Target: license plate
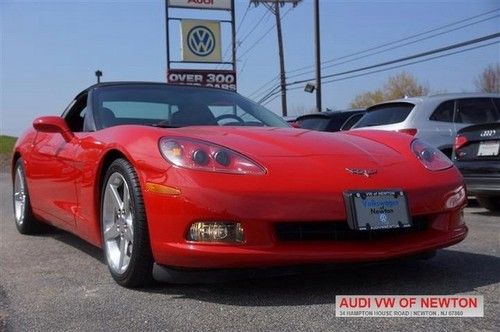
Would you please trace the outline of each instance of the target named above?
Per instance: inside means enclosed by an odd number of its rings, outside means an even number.
[[[500,141],[490,141],[488,142],[482,142],[480,143],[478,151],[477,156],[495,156],[499,154],[500,146]]]
[[[378,230],[382,230],[400,228],[408,228],[412,226],[411,219],[409,213],[406,194],[400,190],[391,190],[389,191],[352,191],[345,193],[345,201],[348,214],[348,223],[351,229],[362,231]]]

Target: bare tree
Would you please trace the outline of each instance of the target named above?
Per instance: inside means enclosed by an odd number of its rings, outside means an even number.
[[[429,94],[429,89],[427,86],[419,84],[416,78],[412,75],[406,72],[403,72],[394,76],[390,77],[384,87],[384,93],[387,100],[393,99],[397,99],[406,97],[423,96]]]
[[[357,95],[354,99],[350,104],[351,109],[352,108],[365,108],[383,101],[386,100],[384,94],[382,90],[376,90],[371,92],[367,92]]]
[[[474,83],[479,91],[483,92],[500,93],[500,64],[497,63],[496,65],[492,64],[485,68],[481,74],[477,77]]]
[[[429,92],[429,88],[425,85],[419,84],[416,78],[411,73],[403,72],[390,77],[384,85],[382,89],[378,89],[374,91],[362,93],[354,98],[350,105],[353,108],[364,108],[387,100],[396,99],[407,97],[427,95]]]

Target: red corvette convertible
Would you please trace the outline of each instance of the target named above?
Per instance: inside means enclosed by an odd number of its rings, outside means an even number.
[[[461,175],[446,156],[428,144],[405,134],[369,130],[338,133],[325,133],[292,128],[279,117],[234,92],[205,88],[149,83],[119,82],[94,85],[78,94],[61,116],[39,117],[16,144],[12,163],[13,193],[16,226],[22,234],[40,231],[42,222],[64,229],[103,249],[112,276],[119,284],[129,287],[142,285],[153,277],[166,279],[173,273],[241,268],[250,268],[343,262],[372,261],[433,252],[463,240],[467,233],[462,211],[465,204],[465,192]]]

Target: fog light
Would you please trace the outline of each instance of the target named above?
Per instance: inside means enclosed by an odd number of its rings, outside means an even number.
[[[244,232],[242,227],[240,223],[214,222],[197,222],[192,224],[190,228],[187,236],[187,240],[191,241],[202,242],[212,242],[235,243],[239,243],[243,242],[244,238]]]

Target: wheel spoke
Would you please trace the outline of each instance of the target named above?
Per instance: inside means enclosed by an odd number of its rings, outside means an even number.
[[[132,242],[133,240],[133,230],[131,228],[127,227],[124,231],[124,240],[125,238],[128,242]]]
[[[130,207],[130,195],[128,186],[126,182],[124,182],[123,185],[123,203],[122,207],[124,212],[128,214]]]
[[[117,239],[116,238],[120,235],[118,228],[116,224],[114,224],[104,232],[104,236],[105,240]]]
[[[122,237],[120,241],[119,254],[119,258],[118,267],[120,270],[123,266],[126,254],[126,247],[127,241],[123,238]]]
[[[15,213],[15,219],[18,224],[22,225],[24,221],[24,211],[27,197],[26,196],[24,185],[24,178],[21,167],[16,168],[16,174],[14,184],[14,190],[13,197]]]
[[[118,192],[116,187],[114,185],[110,184],[108,186],[108,190],[110,190],[113,204],[114,204],[117,210],[122,210],[123,208],[123,203]]]

